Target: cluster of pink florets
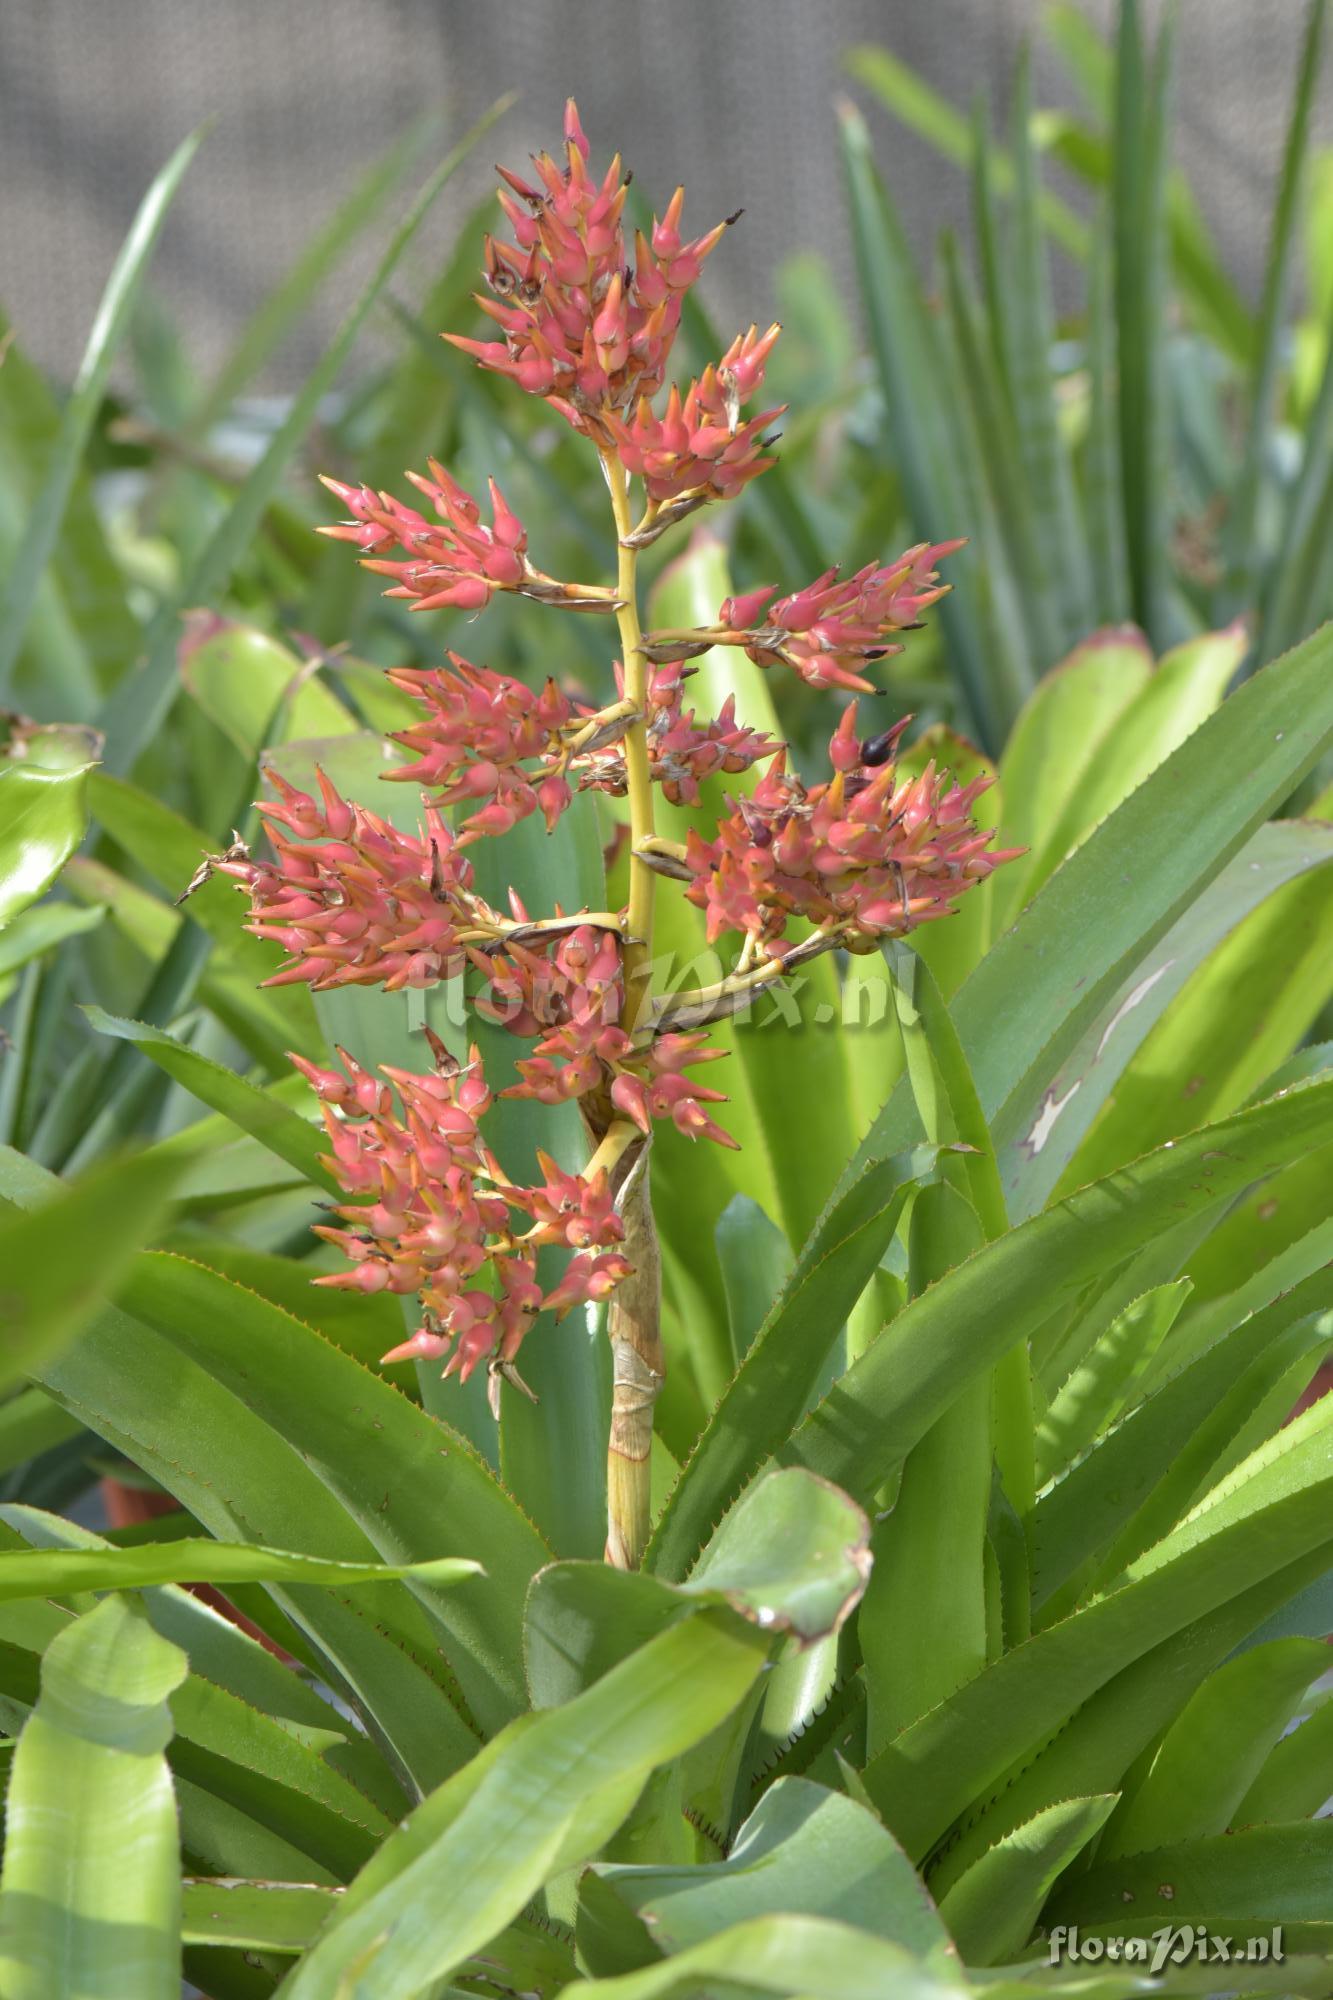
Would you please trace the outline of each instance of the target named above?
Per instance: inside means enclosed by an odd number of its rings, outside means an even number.
[[[726,599],[713,626],[647,634],[631,677],[616,663],[617,700],[597,709],[546,680],[540,689],[451,653],[446,667],[391,672],[422,714],[393,738],[407,758],[381,774],[424,795],[421,831],[405,834],[319,778],[318,799],[273,776],[279,799],[263,807],[273,859],[252,861],[239,841],[215,862],[250,893],[252,930],[288,953],[272,983],[427,987],[471,969],[480,976],[479,1013],[533,1045],[507,1094],[554,1105],[574,1101],[623,1174],[638,1132],[667,1119],[685,1136],[735,1144],[707,1108],[726,1100],[689,1073],[720,1055],[705,1033],[716,1002],[778,972],[792,948],[865,950],[945,914],[1001,861],[971,817],[984,780],[960,787],[931,767],[900,783],[895,761],[904,723],[862,742],[851,703],[831,740],[832,778],[809,788],[787,767],[784,746],[738,720],[733,697],[712,717],[685,705],[691,658],[716,645],[740,649],[760,667],[787,666],[815,689],[868,689],[867,672],[942,594],[936,565],[959,544],[939,542],[778,597],[771,586]],[[667,387],[683,299],[728,224],[687,239],[679,189],[660,220],[626,244],[621,161],[594,178],[586,139],[571,102],[562,157],[539,156],[531,182],[501,169],[512,242],[487,241],[485,310],[499,338],[446,338],[553,409],[596,445],[613,492],[622,550],[643,547],[700,505],[733,497],[770,463],[772,408],[747,419],[780,329],[748,330],[693,382]],[[318,1282],[421,1299],[422,1325],[385,1359],[443,1357],[464,1378],[484,1359],[507,1371],[535,1314],[604,1298],[628,1272],[614,1186],[602,1167],[571,1175],[539,1152],[540,1183],[519,1187],[503,1174],[478,1131],[492,1097],[473,1052],[463,1068],[433,1038],[434,1074],[301,1067],[323,1104],[333,1172],[348,1199],[321,1233],[347,1255],[351,1269]],[[768,771],[708,836],[636,846],[631,864],[683,879],[713,941],[729,930],[745,937],[735,981],[686,998],[626,992],[627,913],[582,911],[534,921],[514,894],[503,917],[477,894],[468,849],[538,814],[550,831],[579,790],[629,792],[629,732],[634,756],[675,806],[698,806],[705,780],[737,778],[767,759]],[[612,588],[552,579],[531,562],[526,530],[491,480],[489,512],[433,459],[427,475],[408,475],[434,516],[373,488],[326,480],[349,518],[326,528],[416,610],[479,611],[500,591],[578,612],[625,612]],[[572,1253],[558,1284],[544,1291],[536,1253],[554,1244]],[[626,526],[627,477],[641,481],[646,508],[637,527]]]
[[[478,301],[504,337],[489,342],[449,335],[455,346],[550,402],[574,427],[617,451],[628,471],[643,477],[651,499],[674,499],[695,488],[714,497],[730,497],[766,466],[763,432],[778,410],[741,423],[738,406],[758,392],[777,327],[760,336],[753,328],[683,393],[673,389],[661,416],[653,410],[679,326],[683,299],[728,225],[725,221],[694,240],[681,233],[682,188],[647,235],[636,233],[632,263],[622,223],[627,187],[618,155],[599,181],[588,172],[589,145],[572,102],[566,110],[564,158],[536,157],[532,182],[503,169],[501,204],[513,232],[513,244],[487,240],[487,295]]]
[[[469,1066],[461,1066],[436,1044],[436,1073],[422,1076],[386,1067],[381,1081],[339,1049],[343,1071],[324,1070],[293,1056],[323,1104],[331,1150],[327,1163],[349,1200],[337,1210],[342,1223],[317,1230],[350,1258],[352,1269],[316,1279],[322,1286],[419,1298],[423,1324],[383,1360],[448,1358],[444,1372],[465,1379],[483,1359],[511,1363],[532,1321],[541,1309],[561,1315],[577,1304],[603,1299],[630,1268],[622,1254],[610,1248],[624,1235],[605,1172],[587,1179],[566,1173],[544,1153],[537,1156],[544,1180],[531,1188],[507,1180],[480,1135],[479,1122],[492,1101],[473,1049]],[[548,1244],[574,1250],[557,1285],[545,1292],[538,1278],[537,1251]],[[498,1284],[494,1293],[475,1282],[488,1267]]]
[[[705,911],[710,942],[729,930],[743,932],[775,951],[794,917],[825,930],[851,951],[872,950],[883,940],[949,914],[962,894],[1012,855],[988,850],[991,834],[973,823],[973,806],[992,780],[986,776],[960,787],[929,763],[919,775],[900,782],[894,758],[907,719],[874,739],[858,740],[855,701],[848,706],[830,743],[833,779],[808,790],[780,755],[750,796],[739,798],[711,841],[691,831],[686,842],[687,898]]]
[[[862,692],[873,690],[862,669],[903,648],[888,636],[915,627],[924,611],[948,590],[938,582],[937,563],[963,545],[956,541],[918,545],[887,566],[868,564],[844,580],[834,567],[798,592],[769,603],[775,594],[771,585],[725,601],[718,616],[721,626],[737,634],[749,657],[762,667],[785,663],[815,688],[839,687]]]
[[[623,796],[627,782],[622,740],[631,718],[623,712],[600,724],[592,707],[565,694],[549,679],[538,693],[520,681],[450,654],[449,669],[396,669],[389,677],[425,707],[423,721],[392,736],[415,760],[383,774],[436,794],[438,807],[472,807],[458,829],[459,845],[506,832],[532,813],[540,813],[549,831],[571,802],[574,786]],[[701,718],[683,705],[683,691],[692,668],[670,661],[649,671],[645,717],[651,773],[672,804],[696,804],[701,783],[710,776],[739,774],[780,747],[773,739],[738,722],[731,696],[714,718]],[[616,662],[617,691],[624,697],[624,671]]]
[[[698,804],[701,782],[715,775],[738,775],[780,747],[773,739],[737,721],[735,695],[728,695],[715,717],[702,717],[684,706],[683,693],[691,668],[681,661],[671,661],[648,670],[645,720],[651,775],[672,805]],[[606,741],[592,744],[578,759],[580,787],[620,796],[627,790],[622,724]],[[618,692],[624,693],[623,667],[616,661],[614,668]]]
[[[254,935],[281,944],[289,959],[265,984],[303,983],[319,990],[349,984],[383,986],[389,991],[430,986],[462,971],[472,869],[438,811],[427,805],[423,835],[405,834],[369,810],[344,800],[322,772],[318,773],[320,801],[271,772],[280,801],[260,804],[274,858],[255,862],[243,851],[217,862],[218,871],[234,877],[249,894],[252,912],[247,927]]]
[[[725,1096],[686,1077],[685,1070],[726,1053],[708,1046],[706,1034],[656,1034],[637,1041],[621,1025],[625,999],[620,946],[613,934],[583,926],[562,937],[546,954],[513,942],[502,953],[473,956],[489,983],[477,1002],[480,1013],[520,1036],[537,1038],[534,1054],[516,1063],[521,1082],[504,1093],[552,1104],[601,1096],[648,1134],[653,1118],[668,1118],[688,1138],[706,1137],[732,1148],[736,1143],[702,1106],[725,1101]]]

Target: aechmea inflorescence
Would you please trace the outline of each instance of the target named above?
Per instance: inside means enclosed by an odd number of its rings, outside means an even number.
[[[216,863],[249,891],[252,929],[287,953],[274,981],[421,988],[472,973],[478,1011],[530,1045],[508,1094],[581,1108],[591,1158],[578,1174],[539,1154],[536,1179],[519,1186],[502,1172],[480,1132],[492,1096],[474,1051],[461,1064],[438,1046],[433,1073],[304,1070],[325,1108],[332,1170],[348,1199],[321,1232],[348,1256],[349,1272],[320,1281],[418,1299],[421,1325],[391,1352],[518,1381],[514,1357],[538,1314],[609,1297],[616,1386],[611,1425],[609,1559],[635,1563],[646,1532],[648,1441],[662,1366],[645,1148],[661,1119],[688,1137],[735,1144],[713,1110],[726,1099],[692,1074],[722,1052],[708,1044],[708,1023],[821,950],[865,951],[941,916],[1003,860],[972,818],[979,782],[962,788],[932,767],[903,777],[896,758],[906,719],[863,740],[853,701],[833,732],[828,780],[807,785],[789,765],[784,746],[740,718],[734,695],[712,716],[689,703],[690,661],[714,646],[736,647],[761,669],[787,668],[814,689],[868,691],[874,667],[942,594],[937,565],[959,544],[922,545],[844,577],[832,569],[785,595],[770,586],[727,598],[711,625],[643,633],[635,568],[640,551],[700,507],[733,498],[772,464],[774,407],[751,414],[780,328],[746,331],[694,381],[670,381],[683,300],[729,225],[686,236],[679,190],[648,232],[628,237],[620,159],[597,176],[572,102],[561,156],[540,155],[529,179],[502,169],[501,203],[513,240],[487,242],[484,307],[494,337],[445,337],[565,419],[597,451],[612,503],[617,567],[605,586],[565,582],[535,567],[526,530],[492,480],[486,508],[439,463],[409,478],[430,512],[368,487],[327,479],[349,518],[325,528],[417,611],[481,612],[498,592],[618,623],[615,697],[599,708],[548,681],[536,687],[450,652],[446,665],[392,672],[421,714],[393,738],[405,757],[383,775],[422,794],[420,832],[406,834],[320,777],[318,799],[275,779],[279,797],[263,807],[273,856],[254,860],[235,845]],[[625,800],[630,888],[624,908],[533,916],[515,898],[502,914],[477,892],[470,852],[536,814],[549,831],[582,790]],[[737,934],[734,970],[698,993],[658,992],[653,957],[654,901],[659,882],[703,910],[710,942]],[[698,809],[704,784],[723,789],[721,820],[678,845],[655,832],[653,794]],[[554,1246],[571,1254],[554,1286],[538,1271],[537,1250]]]

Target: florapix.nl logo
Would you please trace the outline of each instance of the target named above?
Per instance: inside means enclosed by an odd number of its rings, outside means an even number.
[[[1150,1933],[1135,1935],[1083,1936],[1077,1926],[1054,1926],[1049,1937],[1048,1960],[1051,1965],[1106,1962],[1142,1966],[1152,1975],[1157,1975],[1169,1964],[1194,1963],[1244,1965],[1284,1962],[1283,1927],[1275,1924],[1268,1933],[1239,1938],[1210,1932],[1205,1925],[1162,1926]]]

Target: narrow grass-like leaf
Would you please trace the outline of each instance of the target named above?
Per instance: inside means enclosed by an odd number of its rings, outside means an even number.
[[[1106,218],[1099,225],[1091,262],[1085,336],[1089,379],[1089,411],[1083,479],[1096,618],[1105,625],[1117,624],[1129,616],[1132,599],[1129,579],[1122,466],[1113,294],[1111,224]]]
[[[188,435],[202,437],[228,412],[237,395],[259,374],[322,286],[369,227],[377,220],[405,173],[440,129],[439,114],[432,112],[410,124],[381,157],[375,159],[305,245],[283,277],[248,320],[188,418]]]
[[[1285,329],[1283,321],[1307,159],[1310,123],[1322,58],[1326,0],[1311,0],[1299,64],[1267,254],[1249,391],[1248,425],[1239,473],[1227,506],[1228,586],[1236,609],[1247,609],[1252,602],[1257,550],[1257,518],[1275,414],[1274,401]]]
[[[1036,664],[1043,670],[1087,632],[1094,618],[1089,585],[1089,560],[1064,440],[1060,432],[1052,376],[1053,327],[1047,263],[1042,231],[1039,172],[1032,136],[1033,106],[1030,56],[1025,52],[1020,60],[1013,98],[1012,131],[1015,177],[1010,253],[1014,269],[1011,395],[1020,448],[1033,505],[1035,537],[1042,560],[1038,574],[1022,579],[1025,593],[1042,588],[1044,571],[1060,618],[1062,637],[1057,650]]]
[[[1062,649],[1059,605],[1054,594],[1047,544],[1043,541],[1032,489],[1019,447],[1019,436],[1007,387],[998,374],[994,357],[984,337],[956,238],[949,231],[942,235],[940,249],[960,377],[971,406],[973,430],[989,492],[1016,576],[1022,579],[1022,588],[1017,594],[1025,624],[1030,628],[1029,646],[1037,665],[1052,663]],[[991,335],[1003,337],[1003,329],[993,327]]]
[[[1167,549],[1165,351],[1165,184],[1169,89],[1174,17],[1166,15],[1152,64],[1147,63],[1141,31],[1138,0],[1123,0],[1118,41],[1113,187],[1114,295],[1118,348],[1120,444],[1128,561],[1135,617],[1160,647],[1164,636]]]
[[[234,1072],[160,1030],[141,1022],[121,1020],[92,1005],[83,1009],[92,1026],[103,1035],[131,1043],[198,1100],[221,1113],[320,1188],[337,1191],[338,1182],[320,1160],[327,1142],[323,1129]]]
[[[104,291],[81,364],[64,411],[44,484],[28,519],[25,533],[13,559],[0,608],[0,693],[8,689],[40,581],[57,542],[73,485],[98,413],[116,352],[126,329],[164,219],[204,134],[201,129],[183,141],[152,183],[119,252]]]
[[[281,425],[203,550],[194,561],[175,599],[155,619],[148,635],[145,661],[139,671],[126,675],[105,711],[109,769],[126,777],[159,728],[174,699],[177,669],[176,658],[183,608],[213,599],[225,588],[238,559],[251,540],[287,468],[368,317],[435,200],[474,145],[508,106],[508,98],[493,106],[428,179],[386,247],[377,269],[341,324],[331,344],[302,387]]]
[[[894,116],[960,167],[967,164],[971,156],[971,138],[967,118],[885,48],[861,44],[848,52],[844,59],[848,72],[867,87]],[[1087,227],[1074,210],[1047,190],[1039,197],[1042,226],[1071,256],[1082,257],[1087,253]],[[994,155],[994,178],[998,192],[1009,195],[1015,183],[1015,170],[1012,158],[998,149]]]
[[[945,539],[974,517],[963,505],[958,472],[960,461],[955,425],[939,367],[938,344],[901,224],[872,162],[868,132],[858,112],[846,106],[841,123],[844,167],[848,184],[853,234],[871,339],[885,392],[887,426],[917,532],[927,539]],[[978,623],[973,594],[978,564],[971,552],[955,565],[956,589],[940,605],[940,614],[967,702],[984,743],[992,746],[1002,738],[1005,713],[1016,708],[1021,674],[998,655]],[[995,687],[996,676],[1008,676],[1001,690]]]
[[[1291,490],[1273,569],[1265,590],[1257,650],[1259,661],[1267,661],[1295,641],[1309,626],[1316,614],[1320,557],[1327,543],[1323,531],[1329,493],[1333,490],[1333,339],[1329,339],[1327,356],[1316,400],[1304,423],[1303,454],[1299,474]],[[1326,339],[1329,314],[1325,311]]]

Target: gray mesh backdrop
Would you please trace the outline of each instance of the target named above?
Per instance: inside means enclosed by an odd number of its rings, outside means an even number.
[[[495,158],[515,160],[558,135],[561,101],[573,89],[600,155],[620,141],[642,184],[661,201],[682,177],[699,226],[742,204],[747,216],[709,272],[710,294],[729,320],[746,321],[766,311],[772,261],[797,246],[824,250],[841,285],[851,284],[832,104],[846,87],[839,53],[858,40],[880,40],[962,107],[981,89],[999,105],[1021,37],[1040,25],[1034,0],[504,0],[6,0],[0,6],[0,296],[33,354],[58,375],[72,371],[110,263],[144,186],[183,134],[210,115],[216,121],[168,223],[156,262],[156,285],[202,364],[215,363],[242,320],[361,171],[416,114],[443,105],[453,137],[505,90],[521,99],[440,201],[417,261],[439,257],[458,219],[486,188]],[[1301,0],[1186,0],[1181,13],[1177,147],[1241,283],[1255,290],[1303,18]],[[962,177],[870,105],[878,151],[919,243],[966,214]],[[375,254],[365,243],[271,367],[267,387],[285,391],[301,378]],[[1047,58],[1038,79],[1046,101],[1059,100],[1060,77]],[[1111,0],[1085,0],[1090,16],[1105,26]],[[1318,123],[1328,138],[1327,90]]]

